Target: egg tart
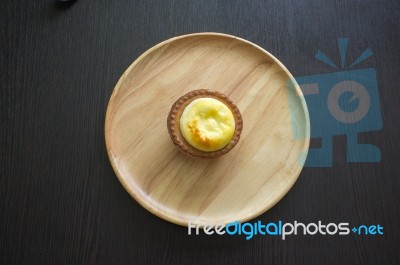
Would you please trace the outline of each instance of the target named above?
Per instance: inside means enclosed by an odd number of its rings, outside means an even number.
[[[183,153],[192,157],[207,158],[215,158],[227,153],[238,143],[243,126],[242,117],[238,108],[228,97],[219,92],[209,90],[202,89],[198,90],[194,90],[180,97],[172,106],[167,119],[167,125],[170,136],[173,142]]]

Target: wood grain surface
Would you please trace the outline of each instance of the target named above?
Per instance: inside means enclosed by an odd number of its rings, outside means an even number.
[[[105,134],[107,149],[112,165],[122,184],[133,197],[149,211],[167,220],[186,226],[190,223],[195,225],[224,224],[236,221],[246,221],[259,215],[277,203],[288,191],[297,179],[303,166],[309,143],[310,129],[308,110],[299,87],[285,67],[266,51],[255,45],[237,37],[218,33],[198,33],[173,38],[151,48],[142,55],[127,69],[118,82],[109,102],[105,124]],[[203,159],[189,158],[180,152],[172,142],[167,129],[167,117],[174,102],[183,95],[197,89],[211,89],[222,93],[234,101],[240,110],[245,125],[241,134],[241,138],[234,150],[217,159]],[[295,121],[291,113],[297,113]],[[293,135],[294,127],[298,131]]]
[[[132,0],[79,0],[66,6],[53,0],[34,1],[3,0],[0,6],[0,264],[238,264],[364,264],[400,264],[399,244],[400,156],[399,75],[400,59],[400,3],[396,0],[371,1],[323,0],[319,1],[261,0],[240,1],[234,0],[205,1],[157,0],[142,1]],[[352,225],[381,224],[384,228],[384,236],[340,235],[291,236],[284,240],[279,237],[258,235],[247,241],[243,236],[188,235],[185,228],[165,221],[151,214],[130,197],[118,180],[110,164],[104,139],[104,129],[107,104],[118,80],[131,63],[150,47],[173,36],[204,31],[221,32],[247,39],[272,53],[296,76],[335,72],[332,68],[316,60],[314,56],[318,48],[330,57],[336,65],[341,65],[336,38],[345,37],[349,39],[346,61],[351,63],[369,46],[375,55],[354,68],[374,68],[376,72],[383,126],[381,131],[360,133],[360,142],[374,144],[380,148],[382,155],[381,163],[347,163],[346,158],[346,135],[333,137],[333,166],[329,168],[304,168],[289,193],[266,213],[253,220],[265,222],[316,222],[331,223],[348,222]],[[311,141],[311,147],[320,143]]]

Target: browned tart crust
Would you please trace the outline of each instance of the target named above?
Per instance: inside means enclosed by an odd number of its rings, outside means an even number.
[[[243,122],[241,114],[237,107],[230,99],[220,92],[203,89],[198,90],[193,90],[179,98],[172,106],[168,116],[167,123],[168,131],[173,142],[183,153],[192,157],[205,158],[215,158],[227,153],[238,143],[243,126]],[[235,120],[235,132],[230,142],[226,146],[219,150],[207,152],[198,149],[189,144],[184,138],[180,129],[180,119],[183,111],[193,100],[200,98],[207,98],[215,98],[216,99],[224,103],[231,111]]]

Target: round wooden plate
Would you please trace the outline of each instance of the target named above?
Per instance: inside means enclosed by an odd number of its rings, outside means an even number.
[[[117,84],[109,102],[105,124],[105,137],[108,154],[115,172],[125,189],[145,208],[159,217],[180,225],[195,224],[226,224],[233,221],[246,221],[263,213],[279,201],[290,189],[300,174],[308,150],[310,129],[308,110],[300,89],[287,69],[269,53],[253,43],[233,36],[216,33],[199,33],[172,38],[153,47],[140,56],[124,73]],[[240,141],[234,149],[217,159],[207,160],[187,157],[179,151],[171,141],[167,128],[167,117],[172,105],[180,96],[194,89],[207,89],[219,91],[228,96],[240,109],[243,119],[243,129]]]

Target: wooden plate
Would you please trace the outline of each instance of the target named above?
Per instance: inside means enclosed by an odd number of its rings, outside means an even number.
[[[172,38],[153,47],[140,56],[124,73],[115,87],[108,106],[105,124],[105,136],[107,149],[111,163],[120,181],[127,191],[145,208],[159,217],[177,224],[186,225],[190,222],[201,225],[208,224],[224,224],[234,221],[246,221],[263,213],[279,201],[290,189],[298,177],[303,166],[309,143],[310,129],[308,111],[301,91],[289,72],[276,58],[258,46],[245,40],[229,35],[214,33],[199,33]],[[234,149],[220,158],[209,160],[186,157],[173,144],[167,130],[167,116],[172,105],[180,96],[194,89],[207,89],[221,91],[237,104],[242,114],[244,125],[240,141]]]

